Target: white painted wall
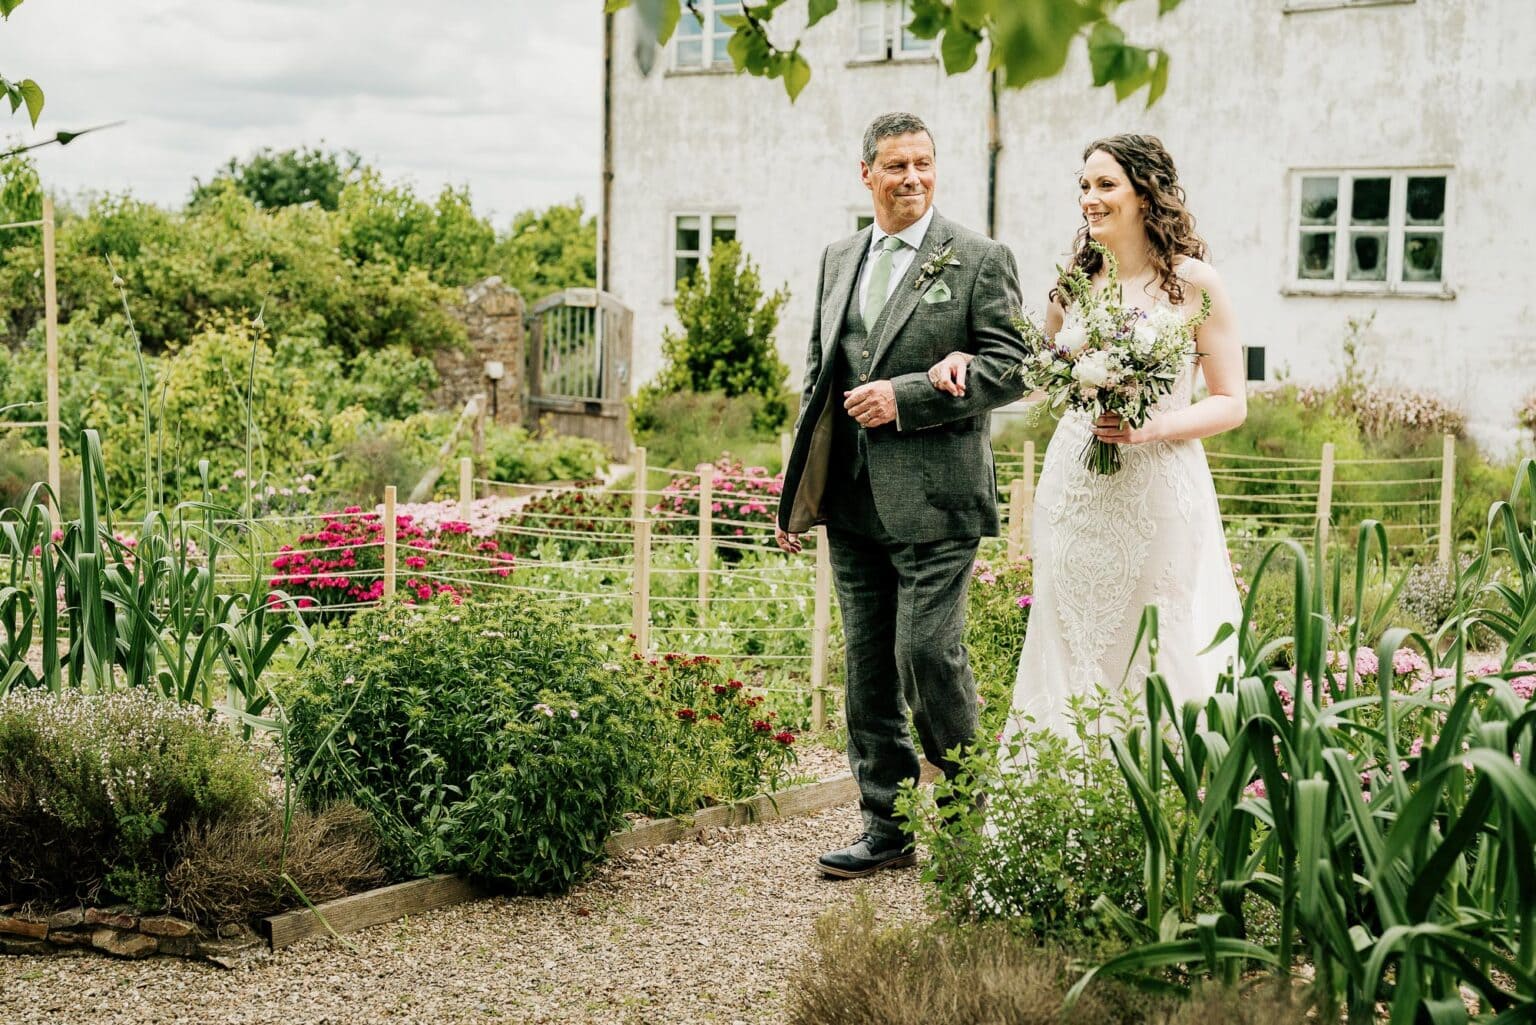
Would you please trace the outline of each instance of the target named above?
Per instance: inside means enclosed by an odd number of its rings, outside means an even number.
[[[1269,368],[1306,381],[1333,374],[1347,317],[1376,313],[1371,344],[1385,377],[1434,389],[1467,409],[1479,439],[1505,449],[1519,437],[1512,417],[1518,398],[1536,385],[1536,312],[1528,253],[1536,228],[1536,8],[1532,0],[1421,0],[1287,12],[1288,0],[1187,0],[1174,14],[1157,21],[1148,2],[1125,7],[1131,39],[1162,44],[1175,55],[1170,90],[1149,112],[1141,95],[1117,106],[1110,92],[1089,88],[1085,56],[1079,51],[1060,77],[1002,97],[998,236],[1018,255],[1027,303],[1037,311],[1078,224],[1075,177],[1084,144],[1099,136],[1130,130],[1159,134],[1175,156],[1194,214],[1232,293],[1247,343],[1266,346]],[[812,83],[792,107],[777,83],[726,73],[667,73],[665,59],[648,79],[634,65],[634,20],[617,18],[611,290],[636,310],[636,374],[641,381],[658,369],[661,327],[672,321],[672,214],[696,211],[736,214],[738,237],[770,286],[786,281],[793,293],[782,319],[778,343],[798,387],[821,247],[848,234],[870,201],[858,178],[859,139],[870,118],[887,110],[910,109],[932,125],[940,155],[937,205],[952,219],[985,230],[988,88],[980,70],[949,78],[935,61],[855,64],[852,0],[837,12],[805,35],[803,50],[815,69]],[[1291,171],[1297,167],[1451,167],[1445,268],[1451,299],[1383,295],[1322,297],[1287,294],[1293,257]]]

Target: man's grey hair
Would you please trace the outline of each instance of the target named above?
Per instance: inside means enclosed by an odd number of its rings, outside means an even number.
[[[926,133],[932,143],[933,135],[924,122],[914,114],[899,112],[882,114],[872,121],[865,133],[863,140],[863,162],[873,167],[878,151],[878,144],[881,139],[918,132]]]

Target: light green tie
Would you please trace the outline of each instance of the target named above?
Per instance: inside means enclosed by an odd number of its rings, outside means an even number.
[[[886,302],[888,289],[893,262],[893,253],[904,245],[903,241],[895,235],[887,235],[882,241],[870,273],[869,285],[862,316],[866,331],[872,332]]]

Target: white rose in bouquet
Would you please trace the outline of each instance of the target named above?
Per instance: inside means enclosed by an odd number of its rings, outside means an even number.
[[[1141,356],[1149,353],[1158,340],[1158,332],[1149,319],[1143,319],[1138,321],[1133,331],[1131,342],[1131,348],[1136,355]]]
[[[1068,319],[1056,334],[1054,341],[1057,346],[1072,354],[1076,354],[1089,340],[1089,334],[1087,328],[1076,318]]]
[[[1160,305],[1150,313],[1145,322],[1153,332],[1155,337],[1165,336],[1182,328],[1184,324],[1184,318],[1179,312],[1169,307]]]
[[[1072,375],[1080,384],[1093,388],[1100,388],[1109,383],[1111,372],[1108,352],[1097,351],[1085,355],[1074,363]]]

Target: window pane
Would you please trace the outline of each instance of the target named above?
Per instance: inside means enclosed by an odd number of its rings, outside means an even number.
[[[696,252],[700,249],[701,219],[697,216],[681,216],[676,219],[676,240],[674,248],[679,252],[686,251]]]
[[[1338,179],[1334,177],[1311,177],[1302,179],[1301,216],[1301,224],[1333,224],[1337,213],[1338,201]]]
[[[1355,281],[1384,281],[1386,277],[1386,257],[1387,237],[1386,233],[1369,233],[1351,232],[1350,262],[1348,278]]]
[[[1434,282],[1442,280],[1442,248],[1443,236],[1439,233],[1409,233],[1404,236],[1403,277],[1405,281]]]
[[[712,227],[711,238],[713,242],[728,241],[734,240],[736,236],[736,216],[715,216],[712,221]]]
[[[1265,346],[1259,346],[1249,346],[1245,348],[1246,360],[1246,379],[1252,381],[1265,381]]]
[[[1387,225],[1390,208],[1391,178],[1358,178],[1354,180],[1351,213],[1351,223],[1363,225]]]
[[[1444,223],[1446,181],[1445,177],[1410,177],[1407,182],[1407,224],[1439,225]]]
[[[703,59],[702,41],[698,39],[681,39],[676,45],[676,65],[681,68],[695,68],[702,67]]]
[[[698,265],[699,261],[696,256],[678,256],[675,262],[675,279],[679,284],[692,273]]]
[[[734,65],[728,50],[730,34],[715,36],[713,47],[712,56],[713,63],[717,64]]]
[[[1332,232],[1303,232],[1301,236],[1298,275],[1300,279],[1319,280],[1331,280],[1335,277],[1334,266],[1334,247],[1335,237]]]
[[[681,14],[676,31],[679,38],[699,37],[704,29],[699,20],[685,7]]]
[[[901,38],[901,49],[903,53],[912,54],[932,53],[934,41],[918,38],[903,28]]]

